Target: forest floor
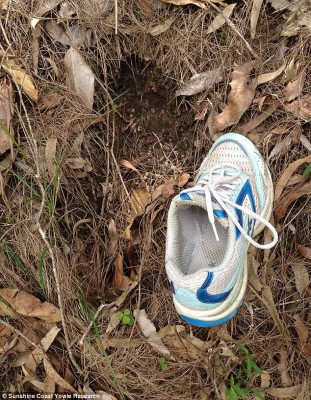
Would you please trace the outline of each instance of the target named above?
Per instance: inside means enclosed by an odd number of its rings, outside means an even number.
[[[311,0],[247,0],[239,2],[212,0],[68,0],[22,1],[0,0],[1,69],[0,78],[0,354],[1,392],[93,395],[105,400],[114,399],[286,399],[309,400],[311,396],[310,372],[311,346],[310,276],[311,272],[311,217]],[[269,166],[275,187],[273,223],[279,233],[279,243],[271,250],[250,250],[249,284],[243,304],[235,317],[223,326],[207,329],[193,327],[183,322],[175,312],[164,265],[167,211],[172,197],[185,187],[191,187],[197,168],[218,136],[230,131],[242,133],[256,144]],[[270,241],[269,233],[265,231],[258,239],[261,243]]]

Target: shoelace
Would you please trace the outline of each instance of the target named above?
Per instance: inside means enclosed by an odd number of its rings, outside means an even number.
[[[241,171],[234,166],[229,164],[225,165],[216,165],[210,169],[208,173],[199,179],[196,185],[192,188],[183,190],[182,193],[186,193],[195,192],[205,194],[207,212],[210,223],[211,223],[216,240],[219,241],[219,237],[217,231],[215,223],[214,211],[212,201],[212,196],[215,199],[227,214],[234,224],[244,237],[245,239],[258,248],[263,249],[268,249],[274,246],[278,240],[278,235],[274,227],[267,220],[251,210],[235,203],[230,200],[232,192],[241,181]],[[227,205],[229,205],[241,211],[253,219],[262,223],[271,231],[273,238],[272,242],[263,245],[256,242],[245,230]],[[224,169],[227,167],[236,171],[235,173]]]

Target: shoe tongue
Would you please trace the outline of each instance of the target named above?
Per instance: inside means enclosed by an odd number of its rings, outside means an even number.
[[[190,192],[186,194],[190,199],[185,200],[181,198],[181,202],[186,206],[195,205],[207,210],[206,205],[205,196],[195,192]],[[212,200],[212,208],[213,206],[215,220],[217,220],[219,224],[226,228],[230,227],[229,226],[227,215],[226,213],[221,206],[216,200]]]

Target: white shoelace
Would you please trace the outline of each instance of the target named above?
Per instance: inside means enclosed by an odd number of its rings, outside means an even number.
[[[193,188],[185,189],[180,193],[188,193],[193,192],[202,193],[205,195],[208,217],[213,229],[217,242],[219,239],[215,223],[214,211],[212,201],[212,195],[227,214],[228,219],[230,218],[234,224],[238,229],[245,239],[258,248],[263,249],[268,249],[273,247],[278,241],[278,235],[274,227],[267,220],[251,210],[235,203],[230,200],[232,192],[241,181],[241,170],[229,164],[227,165],[217,165],[210,169],[206,175],[199,179],[197,183]],[[240,224],[235,216],[227,205],[229,205],[241,211],[253,219],[262,223],[271,231],[273,238],[272,242],[263,245],[256,242],[245,230]],[[236,173],[223,169],[226,167],[236,170]]]

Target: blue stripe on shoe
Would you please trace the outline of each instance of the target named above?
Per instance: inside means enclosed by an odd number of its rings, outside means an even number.
[[[206,289],[211,285],[213,277],[213,273],[209,271],[206,279],[203,284],[197,291],[197,297],[200,302],[205,303],[218,303],[223,301],[228,297],[232,290],[232,288],[228,291],[216,294],[209,294]]]
[[[180,199],[183,200],[191,200],[191,197],[186,193],[180,193]]]
[[[188,317],[184,315],[179,315],[179,317],[183,319],[186,322],[192,325],[200,327],[212,327],[217,326],[223,324],[227,322],[233,317],[235,316],[238,310],[238,308],[231,313],[227,316],[218,320],[210,321],[208,321],[200,320]]]
[[[249,180],[247,180],[244,185],[239,194],[236,200],[236,204],[242,206],[243,203],[247,195],[249,198],[253,212],[256,212],[256,207],[254,198],[251,185]],[[242,211],[237,209],[236,208],[236,213],[238,217],[238,221],[240,224],[243,229],[243,220]],[[253,224],[253,220],[252,219],[250,220],[249,218],[248,229],[249,230],[247,230],[249,234]],[[240,230],[236,227],[236,241],[241,235],[241,234]]]
[[[225,211],[221,210],[214,210],[214,215],[215,213],[216,217],[221,218],[227,218],[227,213]]]

